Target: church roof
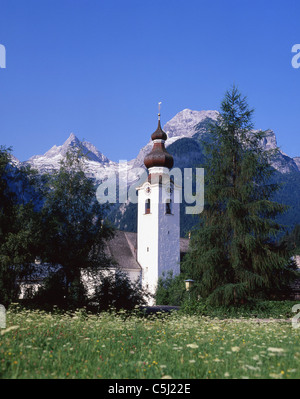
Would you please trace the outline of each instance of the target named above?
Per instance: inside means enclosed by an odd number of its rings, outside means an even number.
[[[162,130],[160,120],[159,118],[158,122],[158,126],[155,132],[151,135],[151,139],[153,140],[160,139],[165,141],[166,139],[167,141],[167,134]]]
[[[115,235],[111,240],[107,241],[107,252],[118,264],[121,269],[126,270],[141,270],[141,267],[137,261],[137,233],[131,232],[127,232],[118,230]],[[180,238],[180,252],[181,258],[187,252],[189,244],[189,239]]]
[[[145,156],[144,161],[145,166],[149,169],[149,168],[157,166],[162,167],[166,167],[170,169],[173,167],[174,160],[172,155],[168,153],[165,147],[164,142],[167,138],[167,134],[161,129],[160,118],[158,121],[158,126],[156,130],[152,135],[151,138],[154,142],[152,150]]]
[[[107,242],[107,249],[108,255],[112,257],[116,261],[118,265],[121,269],[134,270],[140,270],[141,268],[139,264],[136,259],[136,247],[137,249],[136,240],[136,233],[132,233],[121,231],[117,231],[114,237]]]

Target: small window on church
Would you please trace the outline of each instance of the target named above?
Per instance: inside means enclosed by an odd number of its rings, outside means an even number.
[[[172,199],[168,200],[168,202],[166,202],[166,214],[172,214],[172,200],[170,200]]]
[[[150,199],[147,199],[145,203],[145,214],[150,214]]]

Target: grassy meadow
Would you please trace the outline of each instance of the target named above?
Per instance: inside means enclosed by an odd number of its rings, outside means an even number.
[[[7,311],[7,328],[0,330],[0,378],[5,379],[39,378],[56,379],[79,379],[159,379],[163,378],[184,379],[217,379],[245,378],[256,379],[265,378],[296,379],[300,378],[300,329],[293,328],[291,321],[270,319],[266,321],[248,318],[224,319],[201,316],[186,316],[175,313],[167,317],[152,316],[148,317],[118,315],[107,313],[96,315],[90,314],[83,310],[62,313],[28,310],[15,308]]]

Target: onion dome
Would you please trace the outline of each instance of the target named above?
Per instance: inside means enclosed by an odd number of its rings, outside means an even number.
[[[155,132],[151,135],[151,139],[153,140],[160,139],[165,141],[166,139],[167,141],[167,134],[162,130],[160,122],[160,118],[158,121],[158,126]]]
[[[170,169],[172,168],[174,163],[173,156],[167,152],[164,143],[167,138],[167,134],[162,130],[160,122],[160,113],[159,115],[158,126],[155,132],[151,136],[152,141],[154,142],[151,152],[146,155],[144,159],[144,164],[148,169],[155,166],[160,167],[166,167]]]

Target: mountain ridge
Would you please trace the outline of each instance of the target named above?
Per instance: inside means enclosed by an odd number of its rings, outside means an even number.
[[[75,134],[72,132],[65,142],[60,146],[55,145],[42,155],[35,155],[29,158],[27,161],[21,162],[14,157],[14,163],[20,165],[30,165],[41,173],[51,173],[59,168],[61,162],[64,158],[69,148],[74,147],[82,148],[87,157],[86,166],[86,171],[88,176],[94,178],[97,183],[106,178],[111,173],[117,173],[118,169],[118,162],[112,161],[102,153],[90,142],[79,140]],[[220,112],[213,110],[194,111],[189,109],[185,109],[179,112],[164,125],[163,128],[167,135],[166,147],[183,138],[201,138],[203,134],[207,133],[207,127],[210,122],[216,122]],[[300,156],[292,158],[280,150],[277,157],[273,162],[273,167],[282,173],[288,173],[294,171],[300,172]],[[136,158],[129,161],[127,165],[128,169],[144,167],[143,161],[145,156],[152,148],[152,144],[149,133],[149,140],[145,146],[141,148]],[[273,130],[268,129],[262,143],[263,147],[267,150],[277,148],[277,143],[276,135]]]

